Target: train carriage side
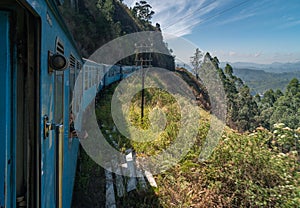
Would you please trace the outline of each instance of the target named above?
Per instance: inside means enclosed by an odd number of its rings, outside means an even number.
[[[1,87],[1,94],[5,99],[0,100],[1,124],[4,128],[0,130],[0,157],[0,188],[0,202],[0,207],[70,207],[75,174],[79,141],[75,139],[69,139],[69,122],[70,102],[72,94],[70,91],[73,86],[82,64],[82,61],[75,47],[71,37],[62,21],[57,8],[56,3],[61,1],[44,0],[13,1],[5,0],[0,2],[0,45],[4,47],[0,54],[0,68],[3,75],[0,79]]]
[[[101,90],[103,86],[104,76],[106,72],[106,69],[104,65],[95,62],[87,59],[83,59],[84,61],[83,69],[82,73],[83,83],[83,98],[81,104],[82,110],[84,111],[94,99],[97,93],[97,92]]]
[[[120,65],[106,65],[107,71],[105,78],[105,82],[106,86],[111,84],[115,82],[120,80],[122,77],[121,78],[121,73],[122,69]]]

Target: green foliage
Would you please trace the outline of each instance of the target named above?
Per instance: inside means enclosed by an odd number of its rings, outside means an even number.
[[[122,198],[117,198],[118,207],[249,207],[300,207],[300,176],[299,172],[300,150],[299,140],[300,130],[293,130],[282,124],[275,125],[273,133],[261,128],[250,134],[240,134],[226,128],[224,133],[217,147],[207,161],[200,162],[199,157],[210,126],[209,122],[211,115],[207,112],[200,110],[200,117],[198,135],[193,146],[177,165],[167,171],[155,176],[158,188],[141,191],[135,191]],[[146,93],[146,122],[141,123],[140,116],[140,93],[132,99],[130,116],[132,124],[138,128],[147,129],[151,125],[147,120],[151,109],[158,107],[164,109],[167,119],[167,125],[171,128],[156,141],[136,144],[132,141],[125,138],[116,131],[111,138],[118,142],[121,151],[133,146],[139,156],[156,154],[167,147],[176,136],[177,123],[182,119],[178,113],[178,107],[173,97],[165,91],[149,88]],[[100,124],[105,126],[101,128],[102,132],[111,131],[113,124],[110,111],[110,101],[116,85],[114,85],[101,93],[96,105],[96,113]],[[96,171],[95,167],[90,163],[88,158],[84,158],[87,162],[82,161],[82,168],[81,177],[78,183],[80,187],[89,190],[83,196],[85,200],[92,204],[104,198],[93,193],[89,201],[85,198],[94,189],[87,189],[95,181],[99,182],[101,170]],[[245,97],[250,96],[249,91],[246,87],[240,91]]]
[[[141,122],[141,93],[137,94],[133,99],[130,111],[130,120],[133,126],[140,129],[146,130],[151,128],[150,119],[149,120],[150,113],[157,109],[162,109],[162,113],[164,113],[166,118],[166,122],[165,127],[161,133],[153,141],[147,142],[138,142],[132,141],[131,146],[136,150],[137,154],[148,155],[154,155],[167,148],[170,144],[177,136],[180,125],[180,112],[179,107],[175,99],[172,95],[165,91],[160,89],[153,88],[145,89],[145,103],[144,110],[145,112],[143,122]],[[149,135],[150,139],[153,136]]]
[[[158,32],[153,41],[156,45],[153,46],[165,52],[164,54],[153,54],[153,59],[152,66],[159,67],[171,70],[175,68],[174,58],[163,41],[159,25],[158,23],[156,28],[151,24],[150,20],[154,12],[149,10],[152,7],[144,1],[140,1],[138,9],[140,17],[133,15],[131,10],[120,1],[112,0],[83,0],[78,2],[78,7],[70,9],[70,3],[68,0],[60,9],[69,28],[73,35],[79,49],[84,57],[88,57],[103,45],[110,41],[123,35],[141,31],[158,31]],[[119,60],[119,63],[123,65],[134,65],[135,54],[133,54],[123,60]]]
[[[274,135],[267,131],[263,130],[247,135],[238,134],[228,131],[222,138],[220,143],[209,160],[203,163],[198,163],[199,146],[193,148],[189,154],[179,165],[157,177],[158,181],[160,194],[164,196],[163,199],[165,207],[269,207],[299,207],[300,203],[299,181],[300,177],[297,162],[297,153],[295,152],[284,154],[269,148],[268,144]]]
[[[213,58],[207,53],[204,59],[208,59],[213,62],[219,74],[220,79],[222,80],[227,99],[227,124],[231,127],[241,132],[254,130],[259,125],[271,130],[273,125],[280,122],[284,123],[291,128],[295,129],[300,126],[300,85],[298,79],[295,78],[290,81],[286,88],[286,92],[282,93],[279,89],[275,91],[272,89],[266,91],[261,98],[258,94],[254,98],[251,94],[251,91],[249,87],[243,83],[241,79],[234,75],[232,67],[228,64],[226,64],[224,71],[219,67],[219,62],[217,58]]]
[[[271,90],[266,91],[261,99],[262,100],[257,101],[259,107],[260,113],[258,120],[259,120],[260,124],[266,128],[271,129],[274,124],[279,123],[283,123],[289,127],[295,129],[300,126],[300,85],[298,79],[292,79],[288,85],[284,94],[279,90],[275,91]]]
[[[221,80],[223,84],[226,95],[227,101],[227,124],[231,127],[241,132],[246,131],[252,130],[256,128],[258,124],[257,117],[259,113],[258,107],[253,97],[250,93],[250,90],[248,86],[244,84],[242,80],[233,74],[233,69],[228,63],[223,71],[219,66],[219,62],[217,57],[213,58],[207,52],[205,59],[211,60],[214,64]]]

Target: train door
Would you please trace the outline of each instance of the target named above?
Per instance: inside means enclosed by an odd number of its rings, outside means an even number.
[[[42,207],[53,207],[62,208],[63,198],[62,190],[63,186],[63,176],[64,138],[65,134],[64,130],[65,118],[69,118],[69,114],[65,114],[65,103],[69,103],[66,98],[67,93],[65,89],[65,74],[63,70],[54,70],[50,63],[52,58],[58,55],[64,55],[64,45],[61,39],[57,36],[54,50],[49,52],[48,62],[49,66],[49,74],[44,75],[49,82],[45,82],[43,94],[40,102],[50,104],[44,106],[46,115],[44,117],[44,137],[42,146],[42,176],[41,180],[42,186],[41,193]],[[51,80],[49,79],[49,75],[51,75]]]
[[[11,105],[11,72],[10,55],[9,26],[9,22],[10,12],[0,11],[0,43],[1,47],[0,54],[0,74],[1,72],[0,81],[0,92],[1,96],[0,103],[0,141],[0,206],[1,208],[5,206],[10,207],[11,203],[11,195],[8,193],[11,193],[10,187],[12,186],[11,181],[11,143]]]
[[[14,203],[16,203],[16,207],[39,207],[40,172],[40,135],[40,129],[39,124],[40,120],[39,113],[39,91],[40,87],[39,79],[40,67],[39,62],[40,32],[40,20],[22,5],[18,5],[15,12],[16,12],[13,22],[15,28],[14,37],[15,41],[13,60],[14,64],[13,71],[13,81],[12,85],[13,93],[13,109],[12,109],[14,121],[12,125],[14,128],[13,132],[14,136],[15,180],[15,188],[14,192],[15,196]]]
[[[0,10],[0,43],[1,47],[0,54],[0,69],[1,73],[0,80],[0,92],[1,96],[0,103],[0,193],[0,207],[39,207],[39,180],[40,176],[39,172],[40,168],[39,151],[39,121],[38,117],[39,113],[39,48],[39,20],[31,13],[23,7],[11,1],[11,8],[10,12]]]

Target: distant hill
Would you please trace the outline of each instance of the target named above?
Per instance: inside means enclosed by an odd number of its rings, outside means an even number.
[[[271,64],[260,64],[244,62],[236,62],[234,63],[229,63],[233,68],[240,69],[247,69],[260,70],[264,70],[265,72],[280,73],[285,72],[289,72],[300,71],[300,62],[287,63],[283,63],[275,62]],[[220,65],[220,67],[224,68],[227,62],[221,62]]]
[[[291,79],[294,78],[300,79],[300,71],[277,73],[273,72],[267,72],[263,70],[248,69],[244,69],[234,68],[233,70],[235,75],[240,78],[249,86],[252,91],[251,92],[252,94],[263,93],[267,90],[270,89],[275,89],[273,90],[279,89],[283,91],[285,90],[285,86],[287,86]]]

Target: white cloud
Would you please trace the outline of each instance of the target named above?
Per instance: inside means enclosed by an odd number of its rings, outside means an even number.
[[[288,28],[290,27],[294,27],[300,25],[300,19],[296,20],[295,19],[291,19],[289,20],[279,28],[283,29]]]
[[[225,20],[218,23],[220,25],[224,25],[230,23],[236,22],[239,21],[252,17],[256,15],[256,13],[248,13],[244,14],[241,14],[232,18],[228,19]]]
[[[171,34],[178,36],[183,36],[191,33],[193,28],[197,25],[202,22],[202,17],[206,15],[215,9],[220,6],[220,1],[204,0],[195,1],[193,0],[163,0],[165,1],[159,0],[149,0],[147,1],[152,7],[153,11],[155,11],[155,15],[153,17],[152,22],[156,24],[156,22],[160,24],[163,32]],[[125,3],[129,6],[134,6],[136,1],[130,0],[125,0]]]
[[[237,52],[231,51],[229,52],[229,56],[233,56],[237,54],[235,53]]]

